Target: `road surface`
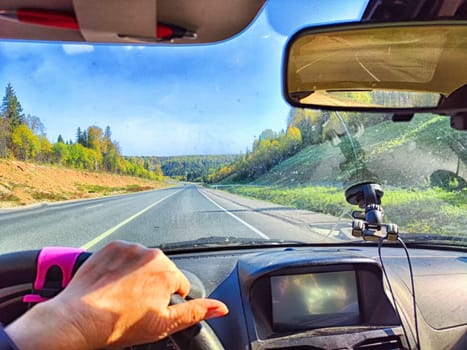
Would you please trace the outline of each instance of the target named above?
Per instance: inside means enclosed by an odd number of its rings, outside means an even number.
[[[294,219],[288,211],[294,210],[270,204],[265,207],[265,202],[249,200],[248,205],[235,201],[227,195],[219,195],[220,191],[207,190],[194,185],[188,185],[171,188],[97,199],[44,205],[28,209],[0,211],[0,253],[40,248],[46,246],[65,246],[82,247],[93,251],[116,239],[138,242],[148,246],[156,246],[163,243],[186,241],[211,236],[249,237],[255,239],[278,239],[308,241],[322,241],[329,238],[326,229],[322,231],[311,229],[309,225]],[[319,220],[321,214],[315,214]]]

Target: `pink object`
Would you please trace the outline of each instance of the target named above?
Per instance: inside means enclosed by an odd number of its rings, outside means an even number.
[[[44,288],[46,281],[46,277],[49,269],[55,266],[60,268],[63,277],[61,283],[61,287],[63,288],[72,280],[73,269],[80,254],[84,252],[84,250],[79,248],[59,247],[45,247],[40,252],[38,256],[36,278],[34,284],[34,290],[38,293]],[[38,294],[29,294],[24,296],[23,302],[30,303],[36,303],[44,301],[48,299],[43,297]]]

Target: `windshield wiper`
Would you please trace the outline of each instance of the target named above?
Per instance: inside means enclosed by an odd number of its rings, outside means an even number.
[[[278,246],[296,244],[304,244],[304,242],[291,240],[269,239],[270,240],[259,238],[257,239],[251,238],[228,236],[210,236],[208,237],[204,237],[194,240],[169,243],[164,243],[158,246],[161,250],[168,251],[190,250],[202,248],[213,248],[243,246],[241,247],[250,246],[256,247],[261,246]]]
[[[444,235],[429,234],[415,233],[417,234],[409,233],[401,234],[401,236],[406,244],[415,244],[435,246],[453,246],[466,248],[466,241],[465,237],[448,235],[444,236]]]

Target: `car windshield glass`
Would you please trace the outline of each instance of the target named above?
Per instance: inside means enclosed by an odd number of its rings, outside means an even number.
[[[359,208],[346,203],[345,188],[361,182],[376,182],[383,187],[384,222],[398,224],[407,239],[423,237],[426,242],[445,240],[453,244],[465,244],[467,219],[467,133],[452,129],[448,117],[427,114],[415,115],[410,122],[395,123],[389,114],[332,112],[291,108],[282,97],[281,68],[284,48],[288,37],[304,26],[356,21],[361,17],[367,1],[297,1],[293,3],[270,0],[251,25],[238,35],[224,42],[206,45],[116,45],[5,41],[0,42],[0,85],[2,96],[0,115],[0,252],[7,252],[53,245],[82,247],[94,250],[115,239],[134,241],[150,246],[181,247],[299,243],[321,244],[357,241],[352,235],[352,211]]]

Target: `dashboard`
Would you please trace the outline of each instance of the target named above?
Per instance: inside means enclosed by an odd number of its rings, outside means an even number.
[[[226,349],[393,349],[414,348],[415,336],[412,299],[407,261],[402,249],[391,247],[383,247],[383,259],[397,302],[400,318],[395,311],[387,284],[383,282],[383,274],[378,261],[377,248],[369,245],[360,247],[298,247],[237,250],[170,255],[177,266],[183,270],[192,283],[191,297],[209,296],[220,299],[226,303],[230,311],[228,316],[208,321]],[[410,249],[415,281],[418,319],[420,335],[421,349],[467,349],[467,253],[459,251],[420,249]],[[155,349],[171,349],[170,340],[151,347]],[[410,342],[408,346],[404,336],[404,327]]]
[[[400,317],[396,311],[377,258],[377,248],[370,243],[355,246],[286,247],[209,250],[185,253],[167,253],[188,278],[192,286],[189,297],[196,298],[207,296],[219,299],[226,303],[230,311],[226,317],[208,320],[209,324],[226,349],[365,349],[415,349],[415,333],[411,287],[406,257],[402,249],[389,246],[383,248],[384,265],[390,279]],[[415,278],[418,321],[421,349],[467,349],[467,255],[465,251],[420,249],[409,249]],[[0,267],[3,259],[9,259],[10,271],[15,271],[16,285],[5,287],[0,282],[0,322],[7,323],[26,310],[20,299],[31,289],[31,283],[24,283],[26,279],[33,280],[35,276],[19,273],[12,257],[0,256]],[[170,339],[158,343],[136,346],[135,349],[175,349]],[[30,259],[35,259],[38,253],[28,252]],[[8,271],[3,271],[2,280]],[[18,261],[24,261],[24,254]]]

